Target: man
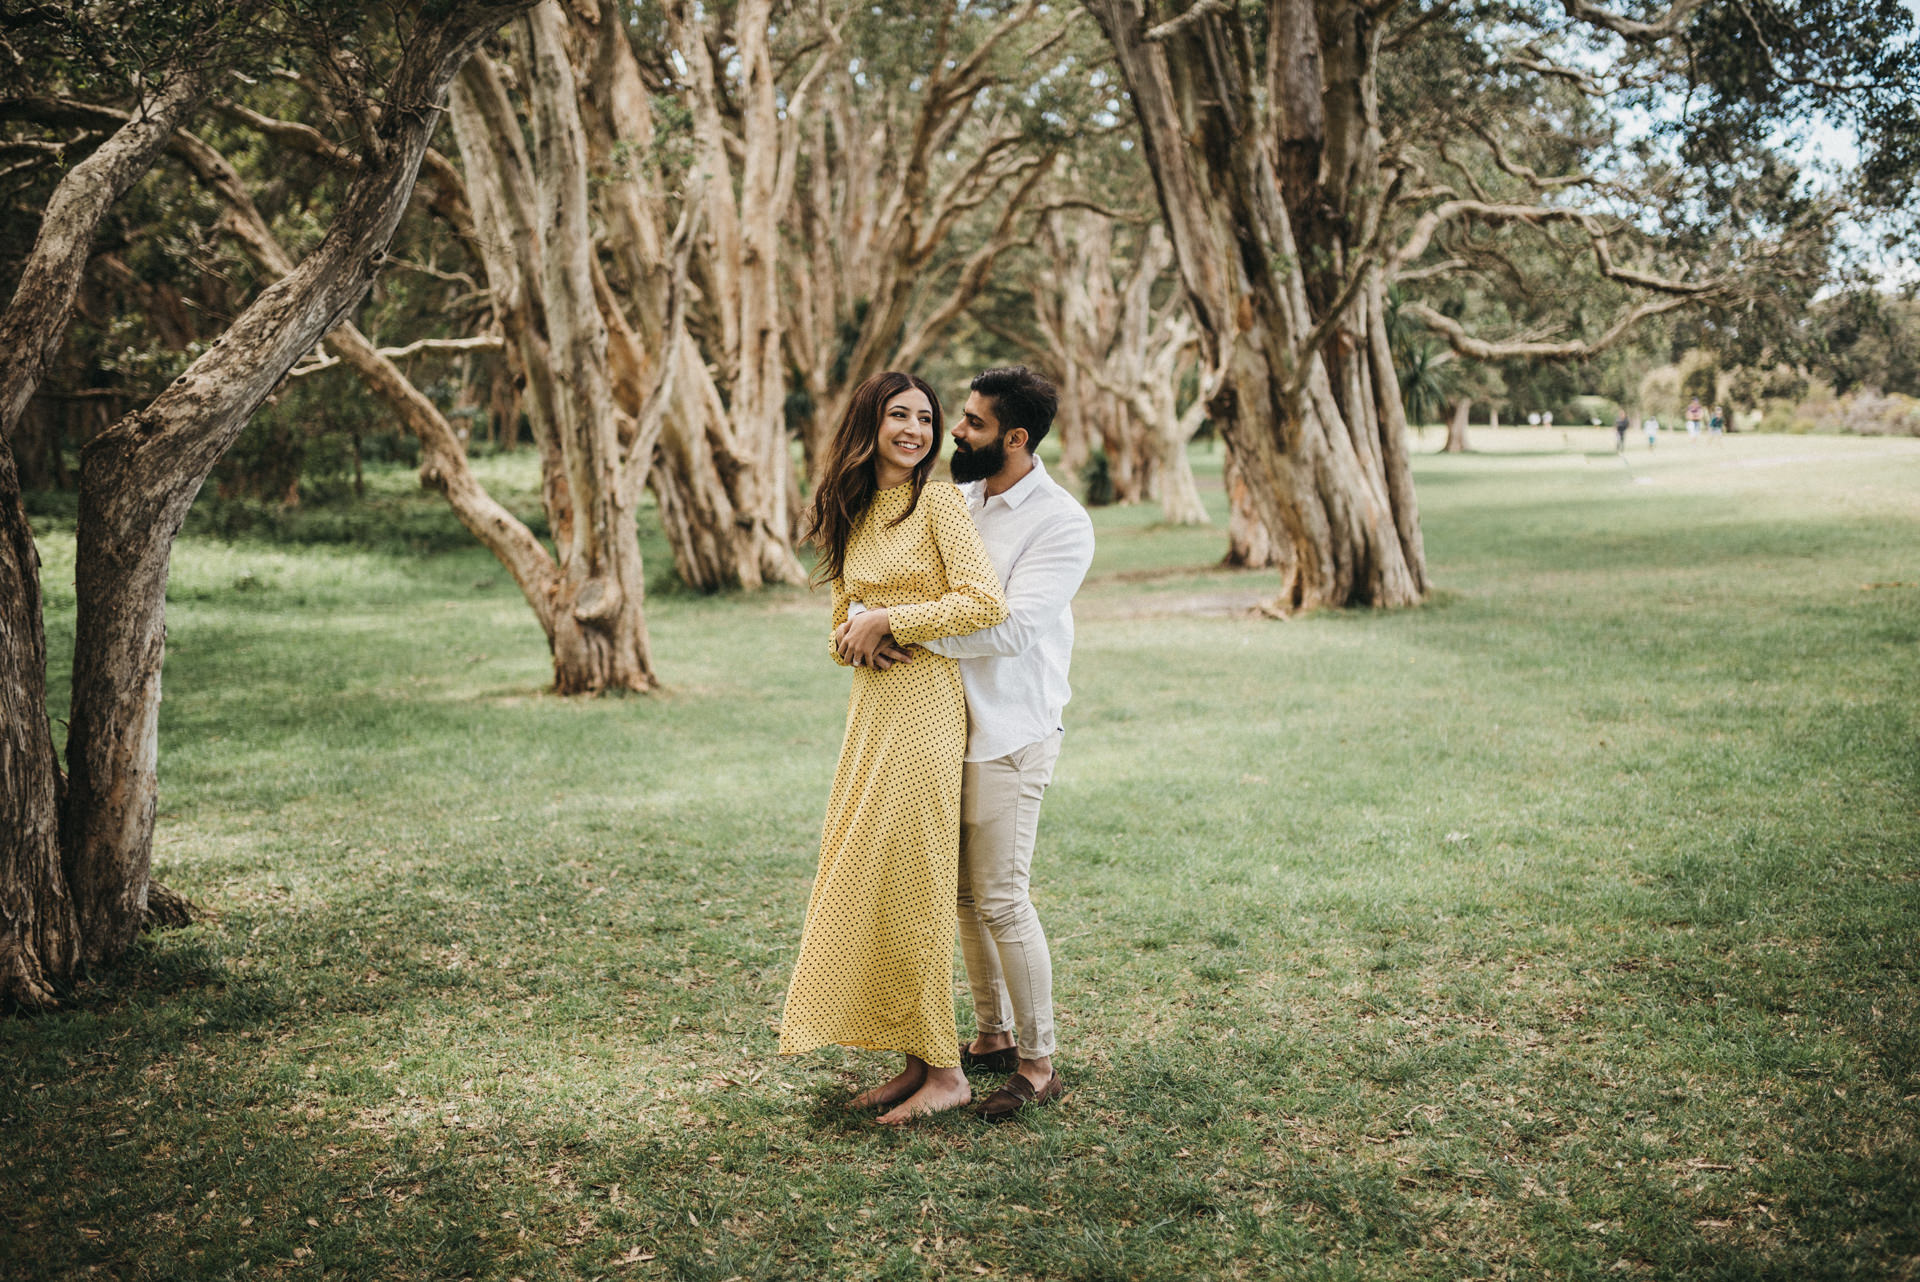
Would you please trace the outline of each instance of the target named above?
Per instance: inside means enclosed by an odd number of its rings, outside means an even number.
[[[1625,408],[1621,408],[1618,413],[1614,425],[1616,436],[1616,453],[1624,455],[1626,438],[1630,425],[1630,418],[1628,412]]]
[[[1034,452],[1049,432],[1058,396],[1048,381],[1022,366],[988,370],[976,377],[953,433],[951,468],[1006,591],[1010,617],[997,627],[926,643],[927,650],[958,660],[969,711],[970,734],[963,770],[958,896],[959,929],[979,1033],[962,1051],[963,1065],[1010,1073],[979,1111],[989,1121],[1005,1121],[1025,1107],[1050,1104],[1065,1092],[1052,1058],[1055,1050],[1050,955],[1042,926],[1029,898],[1029,881],[1041,799],[1054,770],[1063,737],[1061,714],[1070,697],[1068,671],[1074,635],[1071,602],[1090,565],[1094,549],[1092,522],[1078,502],[1052,479]],[[835,641],[850,662],[884,666],[907,658],[878,620],[855,605]]]

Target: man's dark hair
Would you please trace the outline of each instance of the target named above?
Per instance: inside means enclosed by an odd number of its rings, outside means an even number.
[[[995,414],[1003,433],[1018,428],[1027,431],[1027,450],[1035,452],[1050,430],[1058,406],[1058,393],[1050,381],[1024,366],[990,368],[975,377],[970,384],[971,389],[992,400]]]

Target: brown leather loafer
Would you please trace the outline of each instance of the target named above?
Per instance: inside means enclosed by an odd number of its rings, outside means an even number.
[[[963,1070],[971,1070],[1005,1074],[1015,1072],[1018,1067],[1017,1047],[1009,1047],[983,1054],[977,1054],[963,1047],[960,1056]]]
[[[982,1119],[991,1123],[1003,1122],[1011,1119],[1024,1108],[1030,1106],[1039,1107],[1056,1101],[1064,1096],[1065,1088],[1057,1069],[1045,1085],[1036,1090],[1025,1076],[1017,1072],[1010,1076],[1005,1084],[988,1098],[978,1111]]]

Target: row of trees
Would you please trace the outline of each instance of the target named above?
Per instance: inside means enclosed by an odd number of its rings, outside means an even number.
[[[1897,416],[1904,399],[1920,397],[1920,304],[1901,290],[1841,281],[1784,325],[1778,340],[1760,349],[1761,367],[1740,363],[1748,350],[1696,316],[1683,314],[1651,323],[1595,358],[1575,364],[1456,361],[1409,326],[1389,327],[1405,338],[1396,348],[1404,398],[1411,421],[1446,424],[1445,450],[1466,451],[1469,423],[1527,422],[1527,410],[1549,410],[1558,424],[1611,423],[1617,410],[1626,409],[1635,422],[1647,414],[1676,422],[1690,398],[1721,406],[1744,422],[1761,421],[1763,430],[1814,430],[1818,425],[1848,423],[1846,430],[1907,430],[1873,425],[1870,405]],[[1859,422],[1827,412],[1794,413],[1804,399],[1822,405],[1836,396],[1860,399]]]
[[[705,589],[799,582],[800,457],[815,461],[852,388],[878,368],[936,364],[942,344],[971,333],[1046,364],[1069,391],[1060,433],[1071,465],[1100,446],[1128,497],[1158,495],[1170,520],[1202,520],[1183,446],[1206,416],[1227,443],[1237,559],[1279,567],[1274,611],[1418,603],[1429,583],[1406,447],[1406,364],[1593,358],[1651,317],[1688,309],[1735,342],[1766,346],[1782,313],[1826,279],[1834,228],[1849,204],[1900,206],[1916,155],[1910,21],[1894,3],[1681,0],[1650,14],[1594,5],[1247,0],[858,4],[837,0],[503,0],[498,5],[304,6],[259,0],[238,5],[39,5],[9,23],[0,60],[0,162],[15,290],[0,323],[0,428],[9,440],[51,370],[71,377],[54,394],[128,407],[80,451],[75,672],[64,773],[48,727],[38,565],[10,447],[0,451],[0,990],[41,1003],[83,963],[111,960],[166,897],[148,884],[167,555],[189,503],[254,411],[290,379],[348,377],[419,440],[422,477],[513,576],[549,640],[560,692],[654,687],[634,513],[650,488],[682,579]],[[454,416],[483,402],[495,422],[526,423],[540,458],[545,537],[485,491]],[[1810,195],[1771,142],[1813,104],[1861,138],[1866,161],[1853,185]],[[61,354],[76,309],[114,367]],[[1662,124],[1629,140],[1619,108]]]

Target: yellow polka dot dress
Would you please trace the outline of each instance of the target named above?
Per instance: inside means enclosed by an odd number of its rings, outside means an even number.
[[[931,481],[911,515],[892,526],[911,501],[911,484],[881,490],[848,545],[843,578],[833,583],[833,628],[846,621],[850,600],[888,610],[893,636],[913,653],[912,661],[888,669],[854,668],[846,732],[823,829],[820,859],[780,1033],[780,1053],[799,1054],[830,1044],[905,1052],[941,1068],[959,1064],[952,987],[962,759],[969,729],[957,663],[921,648],[917,643],[994,626],[1008,616],[1002,588],[957,488]]]

